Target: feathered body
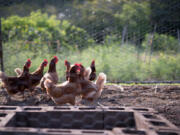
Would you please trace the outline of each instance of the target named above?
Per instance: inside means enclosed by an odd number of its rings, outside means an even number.
[[[84,71],[80,71],[84,73],[83,74],[84,78],[88,80],[93,81],[96,79],[96,72],[95,61],[94,59],[91,63],[90,67],[89,67],[85,69],[84,66],[83,67],[81,63],[80,66],[82,66],[82,69],[80,69]],[[65,61],[66,71],[66,80],[68,80],[70,67],[73,65],[69,64],[71,63],[66,60]]]
[[[41,64],[36,70],[36,72],[35,70],[32,74],[31,72],[29,79],[30,79],[30,88],[28,89],[33,90],[34,90],[35,87],[39,84],[41,79],[42,79],[43,75],[44,69],[47,65],[48,63],[49,62],[45,59]]]
[[[96,71],[95,64],[95,60],[93,60],[90,66],[91,70],[91,72],[89,78],[90,81],[94,81],[96,78]]]
[[[45,72],[45,74],[42,79],[41,78],[40,85],[42,90],[45,91],[45,88],[44,83],[46,79],[52,80],[51,81],[55,84],[59,83],[58,82],[58,75],[56,69],[56,65],[58,61],[58,59],[55,55],[51,60],[49,65],[49,69],[48,70],[46,74]]]
[[[8,94],[12,95],[18,93],[18,92],[22,92],[23,93],[25,89],[27,89],[29,86],[29,67],[31,66],[31,62],[30,59],[28,59],[23,68],[23,70],[19,76],[18,77],[12,76],[14,77],[8,77],[4,72],[0,72],[0,79],[1,79],[3,83],[3,87],[7,90]]]
[[[89,101],[92,101],[100,97],[105,83],[106,83],[106,79],[107,79],[105,74],[104,73],[100,73],[95,83],[91,81],[93,80],[96,78],[95,61],[93,61],[92,60],[91,67],[85,69],[83,65],[81,64],[78,65],[82,68],[81,69],[79,76],[79,82],[81,86],[81,90],[82,88],[80,95],[83,97],[81,98]],[[67,73],[69,65],[70,65],[70,62],[69,62],[65,64],[67,68],[66,75],[67,79],[68,77],[68,73]],[[93,68],[93,73],[92,71]],[[90,79],[91,77],[91,80]]]
[[[75,105],[75,99],[78,94],[81,93],[81,85],[79,83],[79,77],[80,67],[79,67],[76,65],[75,65],[70,68],[70,69],[68,81],[65,82],[61,84],[55,84],[50,80],[49,79],[45,80],[44,84],[46,89],[47,93],[56,104],[61,105],[67,103],[71,103],[69,104]]]
[[[106,82],[106,75],[104,73],[100,73],[98,76],[98,77],[95,83],[82,77],[80,81],[81,86],[82,90],[81,95],[82,95],[82,99],[89,100],[87,101],[92,101],[100,97],[103,90],[103,88]],[[88,70],[84,71],[87,72],[87,71]]]
[[[34,72],[30,73],[29,74],[29,85],[28,89],[31,91],[33,91],[35,87],[39,84],[41,79],[42,79],[43,75],[44,67],[46,67],[48,63],[48,62],[45,58],[44,60],[40,65]],[[17,76],[21,76],[22,72],[20,68],[16,68],[15,71],[17,75]]]

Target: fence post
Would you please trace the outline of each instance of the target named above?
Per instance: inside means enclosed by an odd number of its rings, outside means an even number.
[[[180,45],[180,30],[178,28],[177,30],[177,35],[179,43]]]
[[[180,52],[180,30],[178,28],[177,30],[177,37],[179,42],[178,43],[178,52]]]
[[[1,71],[4,71],[4,67],[3,58],[3,51],[2,38],[1,25],[1,16],[0,18],[0,59]]]
[[[154,30],[153,31],[151,40],[150,45],[151,49],[150,52],[149,65],[151,63],[151,59],[153,51],[153,45],[154,47],[153,43],[154,37],[156,30],[157,25],[155,23]]]
[[[122,43],[120,44],[124,45],[125,41],[126,34],[127,30],[127,26],[126,25],[123,27],[122,38]]]

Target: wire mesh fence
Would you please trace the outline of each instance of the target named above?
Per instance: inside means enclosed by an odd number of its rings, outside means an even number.
[[[106,73],[110,82],[145,81],[166,81],[164,82],[173,81],[179,82],[180,78],[180,20],[180,0],[135,0],[89,0],[85,1],[79,0],[75,1],[71,0],[67,1],[63,0],[36,1],[10,0],[9,1],[1,0],[0,3],[0,12],[2,24],[2,34],[5,72],[10,75],[14,75],[14,68],[22,66],[27,58],[32,58],[32,64],[31,71],[36,69],[44,58],[50,59],[52,56],[57,55],[60,60],[57,66],[59,76],[63,81],[65,78],[65,68],[63,62],[66,59],[73,63],[80,62],[85,66],[89,66],[92,60],[95,59],[97,71]]]

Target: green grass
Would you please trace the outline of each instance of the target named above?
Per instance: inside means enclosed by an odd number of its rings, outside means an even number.
[[[59,61],[57,65],[57,70],[61,81],[65,79],[65,71],[64,60],[69,60],[72,64],[77,62],[81,63],[86,67],[88,67],[94,58],[96,62],[97,73],[102,72],[107,73],[107,79],[109,82],[124,81],[152,81],[150,80],[165,81],[180,80],[180,54],[172,55],[174,54],[163,54],[157,53],[152,56],[150,61],[150,57],[143,52],[141,52],[138,56],[136,48],[131,45],[125,44],[127,45],[120,46],[119,44],[115,44],[101,46],[99,45],[90,47],[83,50],[77,50],[72,51],[65,49],[61,48],[59,52],[55,53],[47,48],[45,44],[44,46],[40,45],[35,47],[30,50],[22,47],[18,48],[16,43],[6,43],[4,46],[4,56],[5,70],[8,75],[15,75],[14,68],[18,67],[22,68],[27,58],[31,58],[32,62],[31,71],[35,70],[45,58],[49,60],[55,55],[59,57]],[[47,71],[48,67],[44,70]]]

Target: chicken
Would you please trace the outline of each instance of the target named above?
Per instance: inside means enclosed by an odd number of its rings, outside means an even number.
[[[94,81],[96,78],[96,71],[95,64],[95,60],[93,60],[90,66],[91,70],[91,72],[89,78],[90,81]]]
[[[24,96],[24,90],[28,88],[29,86],[29,69],[31,65],[31,61],[32,60],[28,59],[25,64],[23,68],[23,70],[19,76],[17,77],[8,77],[4,72],[0,72],[0,79],[1,79],[3,83],[3,87],[7,90],[8,94],[11,95],[15,94],[19,92],[23,93],[23,98]]]
[[[46,67],[48,63],[48,62],[45,58],[43,61],[37,69],[32,73],[30,73],[29,82],[30,82],[29,89],[31,92],[33,91],[35,87],[39,84],[41,79],[42,79],[43,75],[44,67]]]
[[[79,79],[81,86],[81,90],[82,88],[81,93],[82,99],[90,101],[93,101],[99,98],[101,95],[104,85],[106,82],[106,75],[104,73],[100,73],[95,83],[91,81],[90,80],[90,75],[94,80],[96,75],[95,70],[96,72],[95,68],[95,64],[93,60],[91,66],[92,67],[93,71],[94,72],[92,72],[91,68],[86,68],[86,70],[82,64],[77,64],[77,65],[82,68],[80,68],[81,70],[79,75]],[[68,64],[69,65],[65,64],[67,67],[71,64],[69,63],[71,62],[65,62],[68,63]],[[67,74],[68,69],[66,72],[66,76],[68,79],[68,72]],[[94,75],[90,74],[92,73],[94,73]]]
[[[104,85],[106,82],[106,75],[104,73],[100,73],[95,83],[91,81],[85,79],[80,81],[81,83],[80,82],[82,89],[81,95],[82,93],[82,99],[88,100],[89,101],[93,101],[99,98],[100,97],[103,90]]]
[[[43,75],[44,67],[46,67],[48,63],[48,62],[45,58],[44,60],[41,64],[34,72],[29,74],[29,81],[30,79],[29,84],[30,82],[29,87],[28,89],[32,92],[37,85],[39,84],[41,79],[42,79]],[[20,68],[16,68],[14,71],[16,72],[17,76],[20,76],[22,72]]]
[[[81,69],[80,74],[80,79],[81,89],[82,89],[81,91],[82,99],[89,101],[94,101],[100,97],[105,83],[106,83],[106,75],[104,73],[100,73],[95,83],[89,80],[91,73],[92,73],[91,68],[87,68],[86,70],[82,64],[80,64]]]
[[[70,61],[69,63],[66,59],[64,63],[66,67],[66,79],[67,81],[69,77],[69,73],[71,66]]]
[[[58,61],[58,57],[56,56],[54,56],[51,60],[49,66],[49,68],[47,72],[43,77],[40,82],[41,89],[44,91],[45,91],[44,82],[46,79],[49,79],[55,84],[59,83],[58,82],[58,75],[56,71],[56,65]]]
[[[96,75],[95,71],[96,73],[94,62],[92,62],[91,67],[86,68],[86,71],[83,65],[82,67],[82,64],[76,64],[79,65],[81,68],[81,73],[80,77],[84,77],[82,78],[89,80],[90,77],[92,81],[94,79],[95,79]],[[66,72],[66,80],[68,80],[69,76],[69,72],[70,68],[74,65],[71,65],[71,63],[69,61],[65,60]],[[92,71],[91,68],[93,69],[93,72],[90,71]]]
[[[27,64],[25,64],[23,68],[23,70],[22,70],[19,68],[17,68],[14,70],[17,75],[17,76],[21,76],[21,75],[23,72],[26,73],[28,72],[29,74],[29,68],[25,68],[27,67],[25,65]],[[32,62],[31,61],[30,59],[27,59],[26,63],[29,64],[28,66],[30,67]]]
[[[75,100],[76,96],[80,94],[81,92],[81,86],[79,82],[79,76],[81,68],[78,64],[74,64],[76,65],[71,66],[69,70],[69,74],[68,81],[65,82],[61,84],[54,84],[50,79],[46,79],[44,83],[44,85],[46,89],[47,93],[56,104],[61,105],[67,103],[71,103],[69,104],[75,105]]]

